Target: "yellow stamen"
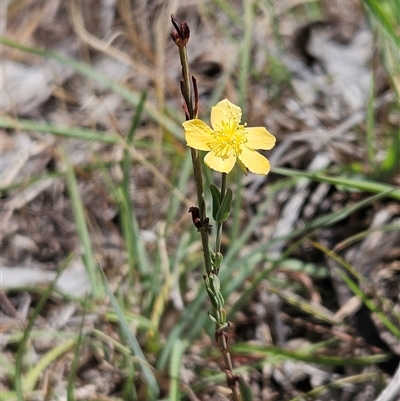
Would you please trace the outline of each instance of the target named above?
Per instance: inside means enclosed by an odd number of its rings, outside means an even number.
[[[211,150],[219,157],[225,159],[229,157],[232,153],[236,156],[240,155],[242,145],[247,142],[246,131],[245,126],[243,125],[230,124],[230,122],[221,122],[221,126],[215,127],[217,128],[212,135],[214,140],[208,144]]]

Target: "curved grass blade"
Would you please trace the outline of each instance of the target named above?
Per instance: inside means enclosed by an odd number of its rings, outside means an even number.
[[[46,367],[56,360],[61,355],[73,348],[76,343],[75,339],[70,339],[54,347],[41,358],[32,368],[25,376],[23,386],[23,392],[28,393],[34,390],[35,385],[38,380],[43,372],[45,371]]]
[[[16,357],[15,366],[15,389],[18,401],[24,401],[24,397],[23,393],[24,389],[24,385],[22,382],[23,373],[22,372],[23,357],[25,353],[27,345],[28,340],[34,324],[40,312],[44,306],[49,296],[53,290],[58,279],[63,272],[67,267],[73,258],[73,254],[70,254],[61,266],[56,275],[54,279],[50,284],[43,294],[43,295],[35,308],[26,328],[25,328],[23,336],[19,345]]]
[[[68,376],[67,391],[67,401],[74,401],[74,380],[77,374],[79,363],[80,350],[84,339],[83,330],[88,303],[88,298],[86,297],[84,301],[84,305],[81,322],[79,328],[78,337],[76,342],[74,356],[71,367],[70,372]]]
[[[137,360],[144,379],[147,384],[147,390],[148,400],[152,401],[156,399],[159,393],[159,388],[156,379],[150,366],[146,359],[140,346],[136,338],[130,330],[129,325],[122,310],[109,286],[106,278],[103,272],[101,271],[104,287],[108,296],[109,296],[112,306],[119,319],[119,324],[121,329],[121,333],[128,343],[130,349],[133,356],[135,356]]]
[[[337,268],[338,273],[353,293],[359,297],[365,305],[369,308],[371,312],[376,313],[379,317],[381,321],[386,327],[396,338],[400,339],[400,327],[396,327],[396,325],[392,323],[385,313],[361,288],[348,274]],[[317,242],[313,242],[314,246],[336,262],[341,266],[357,280],[368,285],[365,278],[346,261],[334,252]],[[380,303],[384,303],[382,299]]]
[[[396,200],[400,200],[400,188],[367,179],[363,180],[356,178],[334,177],[319,173],[310,173],[302,171],[284,168],[272,168],[273,172],[282,175],[296,177],[304,177],[314,181],[323,182],[348,188],[372,193],[386,193],[386,195]]]
[[[3,45],[43,57],[55,60],[64,65],[67,65],[79,73],[91,79],[95,80],[101,84],[119,95],[133,105],[138,106],[140,102],[140,95],[136,93],[124,85],[116,82],[104,75],[95,71],[92,67],[83,63],[67,57],[62,56],[54,52],[35,48],[24,45],[4,36],[0,36],[0,43]],[[181,141],[183,141],[183,132],[182,127],[168,117],[167,113],[161,113],[148,104],[144,109],[151,120],[163,127]]]
[[[379,354],[357,357],[349,357],[325,355],[317,354],[310,349],[300,350],[288,350],[273,346],[257,345],[246,343],[232,345],[232,352],[236,355],[243,355],[250,356],[254,358],[264,358],[268,361],[270,361],[272,355],[274,364],[287,360],[294,360],[308,363],[312,363],[331,366],[354,365],[359,365],[364,366],[385,361],[389,359],[391,355],[383,354]]]
[[[33,120],[25,119],[15,119],[8,116],[1,116],[0,121],[0,127],[5,128],[24,131],[30,131],[47,132],[54,135],[85,140],[88,141],[93,141],[114,144],[118,144],[120,141],[116,135],[112,135],[99,131],[82,128],[78,128],[70,126],[59,126],[48,123],[40,123]]]
[[[397,1],[369,0],[363,0],[364,4],[370,12],[381,28],[396,47],[400,51],[400,38],[396,29],[396,18],[399,19],[398,14],[400,10]]]
[[[91,286],[91,291],[94,297],[98,299],[102,298],[104,295],[104,290],[102,286],[93,252],[90,236],[86,222],[83,204],[79,192],[78,187],[72,165],[70,163],[66,149],[63,152],[63,157],[66,167],[66,178],[76,226],[79,238],[83,248],[83,253],[82,258],[84,262]]]
[[[291,399],[290,401],[299,401],[317,399],[318,396],[324,394],[328,390],[333,389],[342,388],[349,384],[355,384],[369,382],[377,380],[377,373],[366,373],[363,374],[347,377],[316,388],[306,393]]]
[[[139,226],[134,211],[134,206],[131,199],[130,190],[130,171],[132,166],[130,151],[126,147],[121,165],[123,177],[120,187],[122,196],[122,202],[119,202],[120,206],[122,226],[128,257],[129,266],[132,272],[137,264],[140,272],[144,273],[148,271],[149,262],[147,253],[139,232]],[[132,146],[135,133],[140,123],[141,116],[145,106],[147,93],[143,90],[127,137],[127,142],[128,146]],[[131,274],[131,279],[133,282],[133,274]]]

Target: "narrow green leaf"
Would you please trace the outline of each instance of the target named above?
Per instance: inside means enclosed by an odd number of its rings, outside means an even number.
[[[214,220],[217,220],[217,214],[220,208],[221,204],[221,193],[219,189],[215,184],[211,183],[210,186],[210,190],[212,198],[212,215]]]
[[[239,376],[239,387],[241,396],[243,401],[253,401],[253,398],[251,388],[248,383],[246,383],[242,376]]]
[[[226,221],[230,214],[231,203],[232,201],[233,195],[232,191],[229,187],[226,192],[225,196],[219,209],[216,216],[216,221],[222,223],[220,222]]]

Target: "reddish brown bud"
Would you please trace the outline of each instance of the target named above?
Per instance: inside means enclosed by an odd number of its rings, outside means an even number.
[[[199,229],[203,226],[202,225],[200,217],[200,212],[198,207],[192,206],[191,205],[188,212],[192,214],[192,220],[197,229]]]
[[[212,226],[209,223],[209,219],[208,217],[202,222],[200,218],[200,212],[198,207],[192,206],[191,205],[188,212],[192,214],[192,220],[197,229],[197,231],[208,232],[209,232]]]
[[[171,33],[171,37],[175,44],[179,47],[183,47],[187,45],[190,35],[190,30],[188,26],[185,21],[182,21],[179,25],[175,18],[173,14],[171,14],[171,21],[175,29],[176,30]]]

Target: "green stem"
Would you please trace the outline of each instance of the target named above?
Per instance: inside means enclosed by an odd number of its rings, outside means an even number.
[[[221,246],[222,230],[223,222],[218,222],[217,227],[216,238],[215,253],[220,252]],[[221,192],[221,205],[225,195],[226,191],[227,175],[226,173],[222,173]]]

